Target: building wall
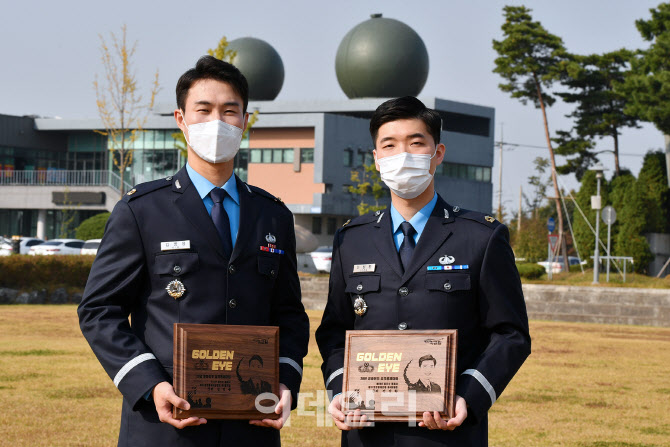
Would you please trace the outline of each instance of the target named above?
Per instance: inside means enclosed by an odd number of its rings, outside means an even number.
[[[270,128],[257,128],[253,127],[249,133],[249,148],[275,148],[314,147],[315,132],[313,127]]]
[[[274,195],[279,197],[287,204],[312,204],[314,193],[324,193],[324,183],[314,183],[314,163],[300,163],[298,172],[295,171],[294,164],[283,163],[279,164],[271,163],[248,163],[248,182],[253,185],[264,189]]]

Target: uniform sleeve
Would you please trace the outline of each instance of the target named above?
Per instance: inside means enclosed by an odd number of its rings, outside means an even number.
[[[343,370],[346,331],[354,329],[354,311],[345,289],[346,284],[344,279],[340,251],[340,245],[342,237],[341,229],[337,231],[334,238],[327,304],[319,327],[316,332],[316,340],[323,360],[322,371],[326,389],[336,395],[342,392]]]
[[[468,406],[468,419],[472,418],[476,422],[480,421],[503,391],[530,353],[531,342],[529,332],[527,314],[519,275],[515,265],[513,252],[509,244],[509,234],[506,226],[500,224],[493,232],[488,242],[482,263],[478,290],[481,328],[488,336],[488,343],[484,351],[459,377],[457,383],[457,394],[464,398]]]
[[[81,330],[104,369],[124,396],[134,407],[154,385],[163,381],[170,381],[170,377],[147,346],[135,335],[130,326],[128,317],[132,309],[140,304],[138,302],[148,280],[142,242],[136,221],[128,203],[122,200],[117,203],[108,221],[98,253],[91,269],[82,300],[78,308],[79,321]]]
[[[291,390],[292,398],[292,409],[296,408],[298,400],[297,395],[301,385],[303,370],[303,359],[307,354],[309,339],[309,320],[301,300],[300,284],[297,272],[296,247],[294,227],[292,217],[287,224],[290,228],[289,233],[290,239],[283,255],[277,280],[275,284],[272,314],[273,324],[279,326],[280,346],[280,354],[279,363],[280,373],[279,382],[284,384]]]

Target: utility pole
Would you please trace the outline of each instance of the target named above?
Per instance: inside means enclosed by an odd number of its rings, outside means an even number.
[[[497,217],[498,221],[502,222],[502,185],[503,151],[503,122],[500,123],[501,133],[499,145],[499,169],[498,200]]]
[[[522,210],[522,185],[520,185],[519,192],[519,206],[518,210],[517,231],[519,235],[521,231]]]

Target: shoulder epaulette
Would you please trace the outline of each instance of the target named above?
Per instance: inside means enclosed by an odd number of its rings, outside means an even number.
[[[251,193],[252,192],[256,193],[281,205],[287,208],[285,203],[280,198],[273,195],[261,188],[245,183],[243,183],[243,187],[248,189]]]
[[[501,224],[500,222],[493,217],[491,215],[475,211],[461,209],[455,213],[457,217],[464,218],[485,225],[490,228],[494,228]]]
[[[352,218],[345,222],[341,228],[343,230],[353,227],[377,221],[385,211],[377,211],[375,212],[366,214]]]
[[[172,177],[168,177],[160,179],[139,184],[134,187],[126,193],[123,196],[122,200],[128,202],[142,196],[159,189],[172,185]]]

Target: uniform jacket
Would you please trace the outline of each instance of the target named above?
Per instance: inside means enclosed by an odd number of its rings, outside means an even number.
[[[153,401],[143,398],[149,389],[161,381],[172,381],[173,341],[173,322],[280,326],[280,382],[290,387],[295,405],[302,376],[302,359],[306,355],[309,335],[307,315],[302,304],[296,265],[294,223],[292,214],[280,201],[264,191],[236,179],[240,200],[240,227],[232,255],[226,258],[215,226],[184,167],[174,176],[139,185],[118,202],[110,217],[78,311],[81,329],[103,367],[123,395],[123,407],[119,445],[194,445],[203,446],[236,445],[235,438],[247,443],[279,444],[279,434],[276,430],[250,426],[247,422],[209,420],[206,425],[179,430],[158,421]],[[186,288],[185,293],[178,300],[169,296],[165,287],[173,280],[180,280]],[[161,242],[190,241],[189,249],[161,250]],[[276,236],[275,247],[285,253],[261,251],[268,234]]]
[[[530,340],[526,310],[519,277],[505,226],[483,214],[451,207],[440,196],[416,245],[409,268],[404,271],[393,241],[390,211],[378,212],[357,218],[337,231],[334,238],[328,301],[316,338],[324,361],[322,370],[327,389],[335,394],[342,392],[343,356],[346,330],[458,329],[458,340],[456,393],[464,398],[468,406],[468,416],[465,423],[453,432],[433,431],[404,424],[377,423],[375,427],[343,432],[343,445],[418,445],[422,446],[443,445],[487,445],[487,412],[530,353]],[[360,294],[369,307],[362,317],[354,313],[353,302]],[[356,264],[375,264],[375,272],[353,273]],[[449,261],[464,268],[449,270],[428,270],[429,266],[440,266]]]

